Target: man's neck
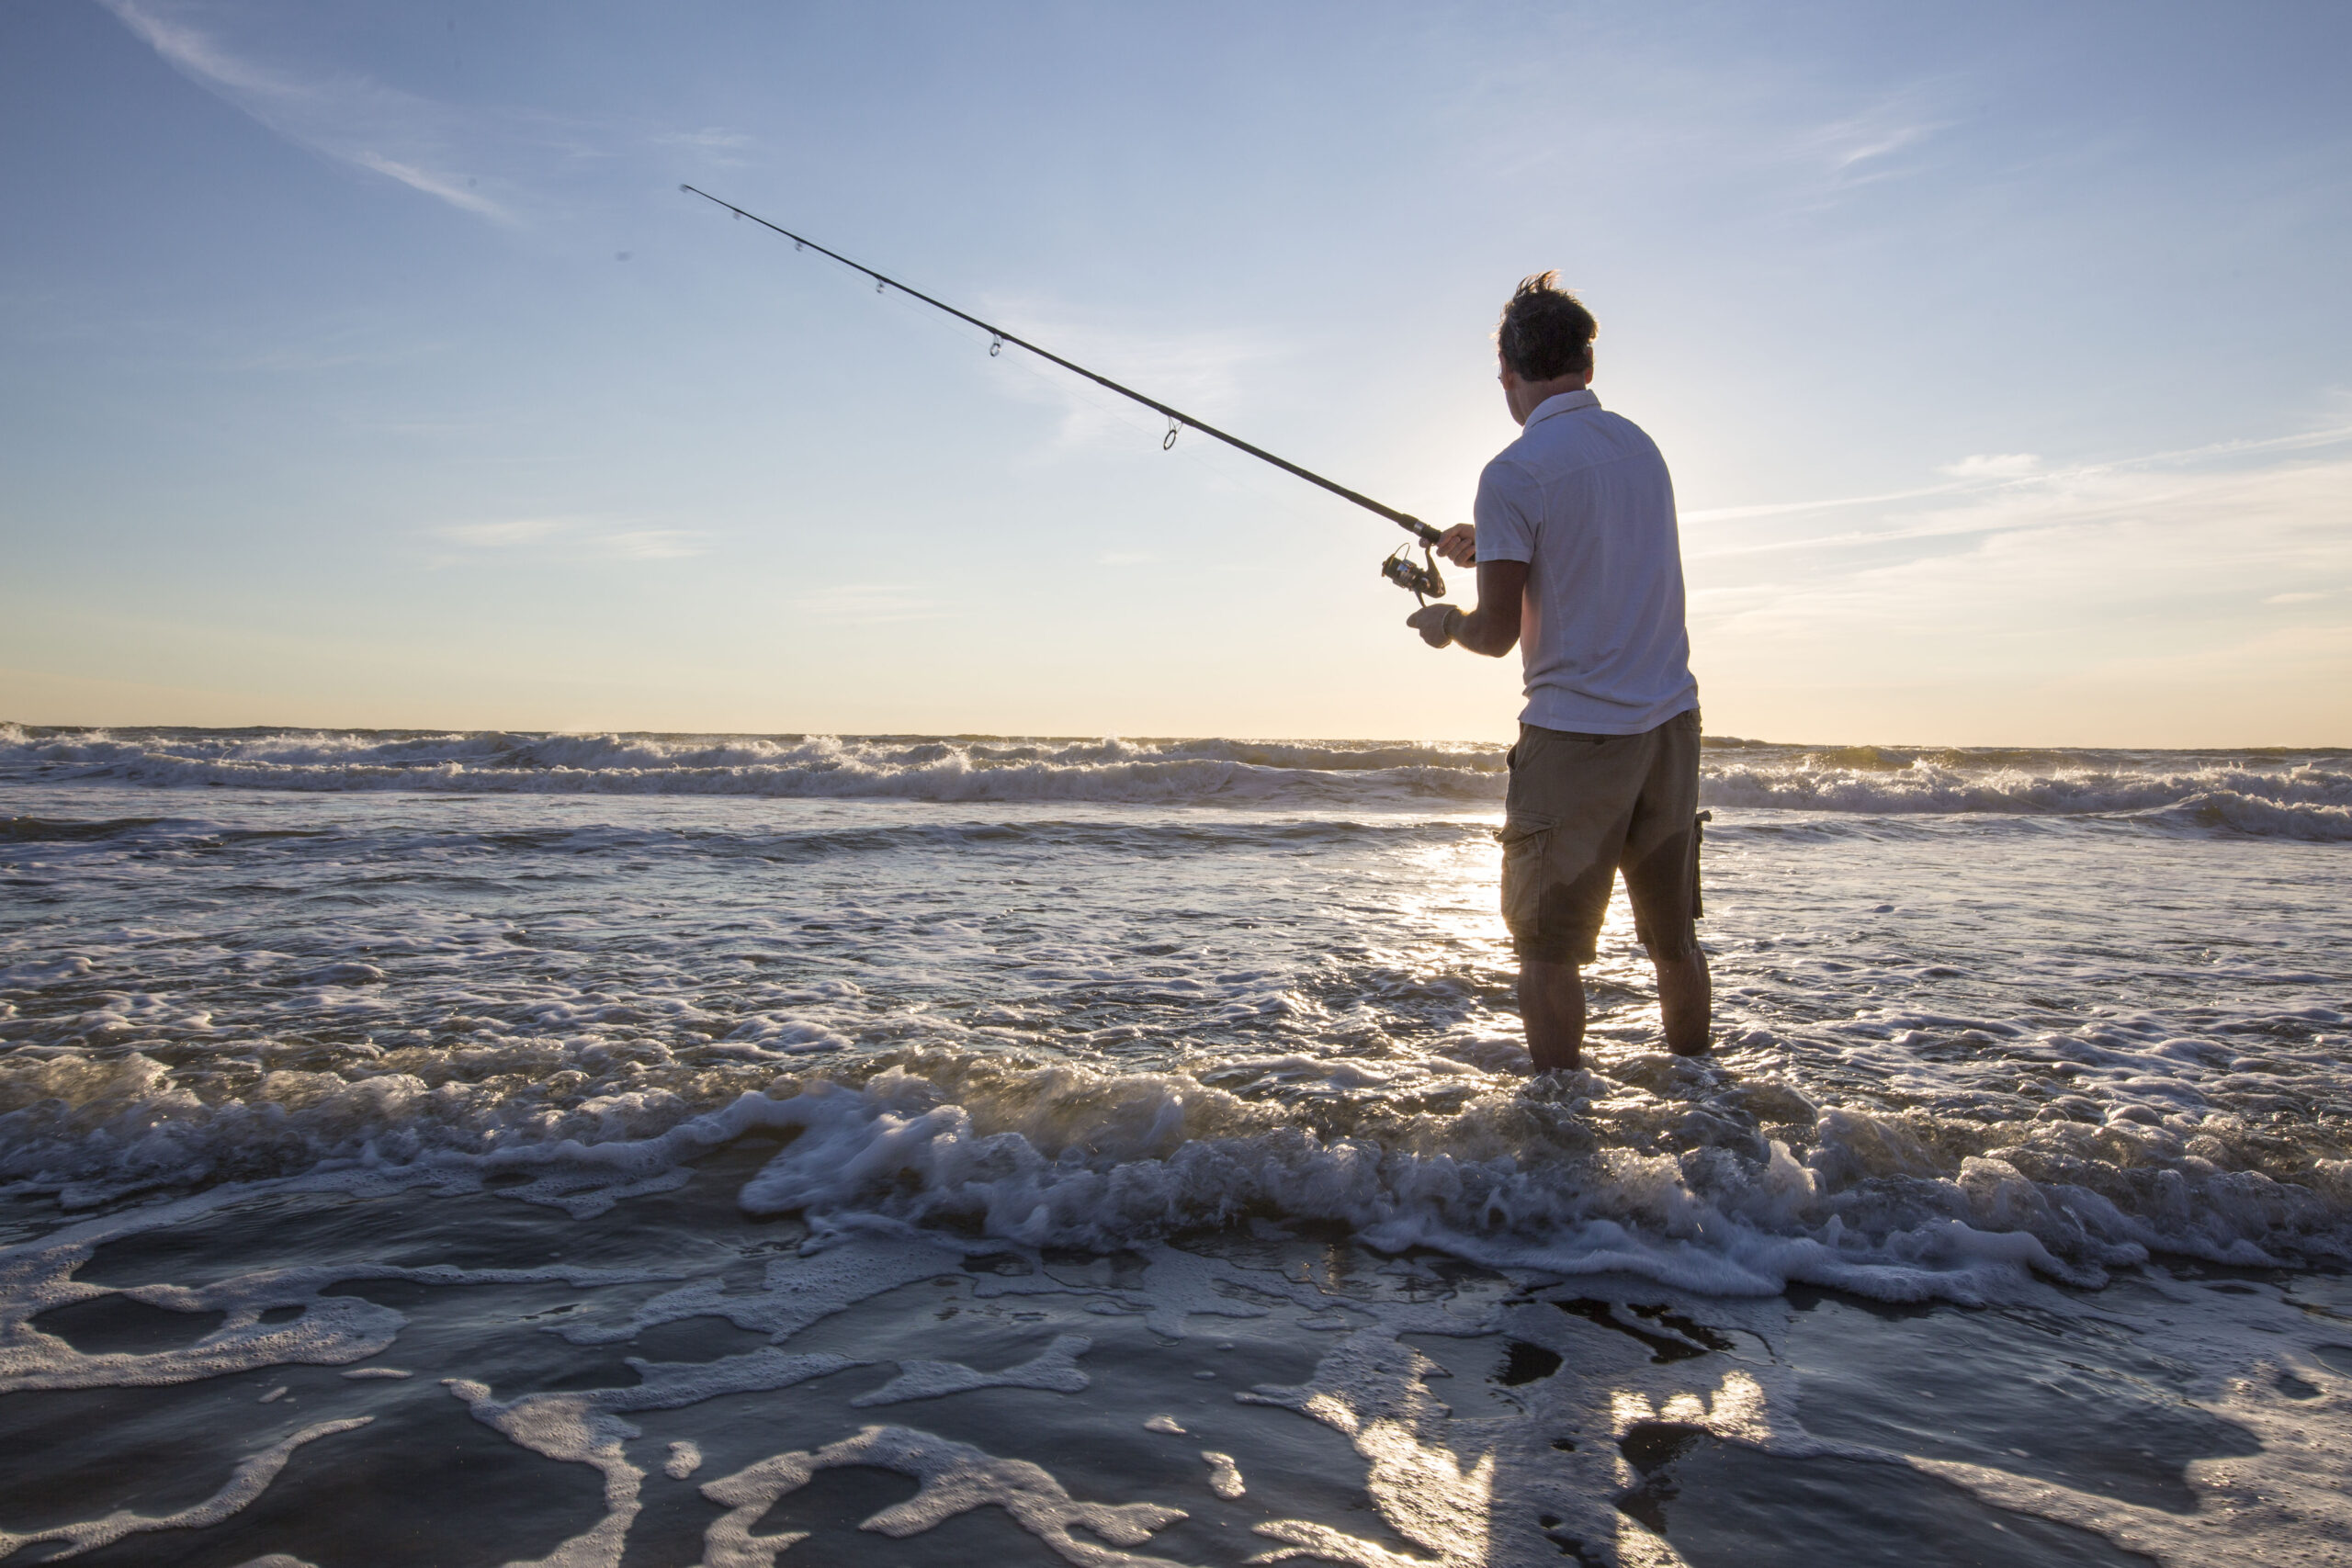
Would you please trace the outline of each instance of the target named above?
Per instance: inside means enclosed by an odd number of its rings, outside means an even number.
[[[1535,411],[1553,397],[1589,389],[1590,373],[1581,373],[1543,381],[1520,380],[1514,389],[1512,411],[1518,423],[1523,427]]]

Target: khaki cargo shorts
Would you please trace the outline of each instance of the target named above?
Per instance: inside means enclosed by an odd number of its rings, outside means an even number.
[[[1581,734],[1523,725],[1510,754],[1501,879],[1502,914],[1521,960],[1589,964],[1616,875],[1623,872],[1640,942],[1657,958],[1686,958],[1696,949],[1695,919],[1702,913],[1700,888],[1701,817],[1697,810],[1701,721],[1694,708],[1645,733],[1625,736]]]

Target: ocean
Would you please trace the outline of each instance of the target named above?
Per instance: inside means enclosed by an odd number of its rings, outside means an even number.
[[[1720,1043],[1701,1062],[1662,1052],[1653,988],[1621,899],[1603,934],[1583,1072],[1530,1078],[1494,892],[1505,762],[1499,747],[1388,742],[0,728],[0,1563],[254,1565],[1224,1564],[2290,1564],[2352,1562],[2352,752],[2050,750],[1708,743],[1705,921]]]

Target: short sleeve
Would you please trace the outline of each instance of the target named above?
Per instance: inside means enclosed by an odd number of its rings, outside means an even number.
[[[1541,509],[1532,479],[1520,465],[1497,457],[1482,472],[1474,508],[1476,555],[1479,561],[1500,560],[1531,562]]]

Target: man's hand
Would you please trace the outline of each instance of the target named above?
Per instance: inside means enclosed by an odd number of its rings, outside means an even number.
[[[1476,565],[1475,525],[1457,525],[1444,532],[1433,547],[1435,552],[1456,566],[1468,567]]]
[[[1491,560],[1476,566],[1479,596],[1477,609],[1466,615],[1451,604],[1430,604],[1408,616],[1407,623],[1432,647],[1458,646],[1487,657],[1499,658],[1518,644],[1529,565],[1521,560]],[[1445,536],[1450,540],[1461,535],[1466,550],[1471,531],[1466,525]]]
[[[1416,630],[1430,647],[1442,649],[1452,642],[1463,613],[1455,606],[1442,603],[1425,606],[1408,616],[1406,624]]]

